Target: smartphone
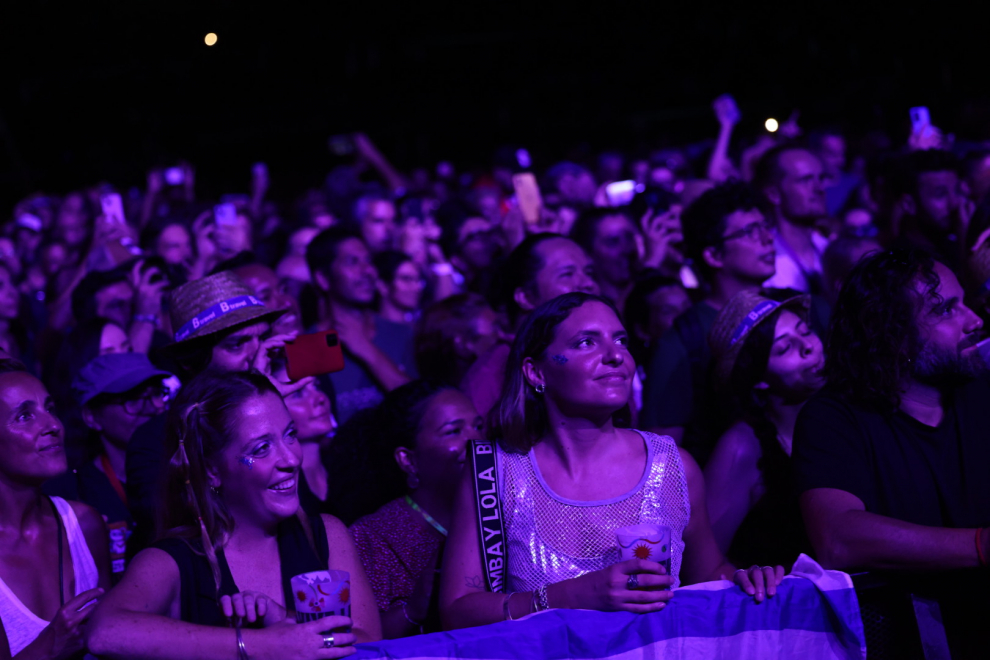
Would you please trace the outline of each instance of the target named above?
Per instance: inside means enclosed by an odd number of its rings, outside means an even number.
[[[184,173],[181,167],[173,167],[165,169],[164,177],[167,184],[173,186],[177,186],[182,184],[184,180]]]
[[[108,193],[101,195],[101,202],[102,212],[108,223],[125,224],[125,218],[121,196],[116,193]]]
[[[525,222],[530,225],[539,223],[540,211],[543,205],[541,194],[534,174],[530,172],[525,172],[513,175],[512,179],[517,201]]]
[[[625,206],[631,203],[637,192],[642,192],[646,187],[633,180],[625,180],[608,184],[605,189],[606,195],[609,205],[614,207]]]
[[[919,135],[925,128],[931,125],[929,110],[926,106],[920,106],[908,109],[912,126],[912,132]]]
[[[18,227],[26,229],[36,233],[41,233],[44,228],[43,221],[35,215],[31,213],[23,213],[17,217],[16,224]]]
[[[341,371],[344,367],[344,359],[340,342],[336,331],[330,330],[310,334],[298,335],[294,341],[286,343],[285,350],[287,361],[287,374],[290,380],[295,381],[308,376],[316,376]]]
[[[224,225],[231,226],[237,224],[237,214],[235,205],[231,203],[223,203],[214,207],[214,212],[216,223],[219,225]]]

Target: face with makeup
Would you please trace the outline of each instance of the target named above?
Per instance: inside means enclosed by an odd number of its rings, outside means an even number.
[[[527,357],[523,363],[523,373],[530,386],[545,385],[545,400],[565,415],[575,417],[607,417],[624,406],[630,397],[635,364],[629,352],[627,333],[620,320],[609,306],[597,301],[590,301],[572,310],[569,317],[558,325],[553,340],[542,356],[536,359]]]
[[[818,336],[813,332],[805,320],[793,312],[785,309],[780,314],[776,322],[774,336],[766,371],[765,380],[757,385],[757,389],[765,389],[770,393],[790,401],[803,401],[818,391],[826,383],[823,374],[824,356],[822,343]]]
[[[210,468],[210,484],[219,490],[228,508],[236,520],[252,520],[263,526],[271,526],[294,515],[299,506],[298,483],[302,454],[294,423],[280,397],[272,392],[248,398],[237,410],[231,439]]]

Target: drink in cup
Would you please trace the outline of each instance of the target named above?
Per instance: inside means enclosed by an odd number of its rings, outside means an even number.
[[[328,570],[305,573],[291,578],[290,583],[294,599],[297,623],[302,623],[329,616],[343,616],[350,617],[351,610],[350,601],[350,577],[348,571]]]
[[[671,531],[668,526],[646,523],[617,529],[615,532],[621,560],[640,559],[661,563],[669,576],[671,569]]]

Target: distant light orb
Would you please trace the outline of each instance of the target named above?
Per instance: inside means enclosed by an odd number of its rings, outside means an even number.
[[[207,46],[212,46],[216,44],[218,40],[217,34],[211,32],[205,35],[204,41]]]
[[[778,121],[773,118],[768,118],[765,123],[765,127],[767,131],[772,132],[776,132],[779,127]]]

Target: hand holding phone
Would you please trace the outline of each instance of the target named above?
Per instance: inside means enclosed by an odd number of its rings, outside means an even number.
[[[119,224],[125,224],[125,219],[121,195],[117,193],[107,193],[100,196],[102,212],[108,223]]]
[[[223,203],[214,207],[214,213],[217,225],[232,226],[237,224],[237,213],[235,205],[231,203]]]
[[[928,108],[924,106],[917,107],[909,108],[909,114],[912,126],[912,133],[921,134],[926,128],[931,126],[930,114]]]
[[[540,219],[540,212],[543,206],[541,195],[535,176],[530,172],[525,172],[514,175],[512,179],[517,201],[524,220],[529,225],[536,225]]]
[[[310,334],[300,335],[293,341],[285,343],[285,351],[287,362],[286,372],[290,380],[295,381],[308,376],[316,376],[341,371],[344,367],[344,359],[340,342],[336,330],[330,330]]]

